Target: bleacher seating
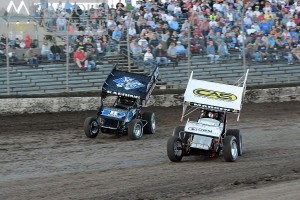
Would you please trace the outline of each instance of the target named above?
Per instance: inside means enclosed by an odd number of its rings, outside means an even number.
[[[127,57],[121,54],[112,54],[106,56],[102,65],[98,65],[98,71],[82,71],[76,67],[73,63],[70,64],[68,74],[69,74],[68,85],[66,80],[67,73],[65,64],[51,64],[41,65],[37,68],[32,68],[29,66],[12,66],[9,71],[10,95],[39,94],[56,93],[67,92],[67,84],[70,92],[77,92],[82,91],[86,92],[93,91],[100,91],[101,87],[107,76],[111,71],[114,64],[128,68],[128,62]],[[185,89],[191,70],[194,74],[194,78],[229,84],[233,84],[244,72],[243,64],[242,60],[236,59],[229,62],[221,62],[213,64],[209,63],[206,57],[194,55],[191,59],[190,68],[186,61],[179,62],[177,66],[169,65],[160,67],[160,73],[159,82],[156,88],[165,89],[171,88],[180,89]],[[248,80],[248,86],[255,86],[273,84],[300,83],[300,64],[288,65],[285,62],[272,64],[265,62],[253,64],[245,66],[250,69]],[[0,95],[7,95],[7,82],[6,77],[7,75],[6,66],[0,68]],[[142,65],[136,66],[132,63],[129,69],[137,73],[145,71]]]

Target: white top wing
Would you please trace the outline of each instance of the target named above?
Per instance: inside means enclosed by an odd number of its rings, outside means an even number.
[[[197,106],[205,109],[217,110],[229,112],[239,113],[241,107],[244,91],[244,87],[235,86],[231,85],[224,84],[211,82],[200,80],[193,79],[191,74],[184,96],[184,104],[192,106]]]

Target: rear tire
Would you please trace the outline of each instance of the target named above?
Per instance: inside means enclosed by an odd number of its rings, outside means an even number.
[[[98,121],[94,118],[93,117],[90,117],[86,118],[86,119],[84,123],[84,129],[85,133],[88,138],[93,138],[97,137],[97,136],[99,132],[99,125]]]
[[[229,129],[226,134],[227,135],[232,135],[236,138],[238,146],[238,155],[241,156],[242,156],[243,152],[242,136],[240,132],[240,130],[236,129]]]
[[[144,114],[143,112],[142,119],[147,121],[147,123],[144,128],[144,133],[147,134],[155,134],[156,130],[156,123],[155,114],[152,112],[145,112]]]
[[[138,119],[135,119],[131,121],[128,125],[128,135],[129,139],[134,140],[138,140],[142,137],[143,133],[143,126],[142,122]]]
[[[238,146],[237,139],[232,135],[227,135],[223,141],[223,153],[225,161],[229,162],[233,162],[237,160],[238,156]]]
[[[168,141],[167,144],[167,154],[169,159],[173,162],[180,162],[182,160],[183,156],[183,145],[181,139],[175,136],[171,136]]]

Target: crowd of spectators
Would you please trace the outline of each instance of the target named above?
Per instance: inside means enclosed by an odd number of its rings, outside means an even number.
[[[207,57],[212,64],[221,59],[231,59],[230,50],[239,52],[237,59],[242,59],[244,55],[248,59],[259,62],[267,60],[272,61],[283,59],[287,60],[288,64],[292,64],[300,58],[300,43],[299,39],[300,25],[300,1],[288,0],[262,0],[252,1],[230,0],[164,0],[153,0],[137,1],[134,6],[128,3],[124,4],[120,1],[114,5],[103,3],[84,8],[76,2],[72,4],[67,0],[65,3],[60,2],[55,10],[50,2],[47,8],[40,9],[38,16],[40,25],[52,30],[70,32],[70,47],[64,47],[62,52],[43,45],[41,54],[51,60],[60,59],[61,53],[69,53],[73,57],[79,68],[84,69],[93,69],[97,60],[110,51],[118,51],[118,46],[121,41],[130,41],[130,51],[135,61],[142,61],[151,66],[158,64],[167,64],[171,61],[177,62],[194,54],[201,54]]]

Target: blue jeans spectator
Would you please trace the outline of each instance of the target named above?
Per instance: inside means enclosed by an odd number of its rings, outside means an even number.
[[[294,60],[293,55],[290,53],[286,56],[283,57],[288,61],[288,64],[293,64]]]
[[[210,58],[210,62],[212,63],[217,61],[219,59],[219,55],[216,55],[210,54],[206,56]]]
[[[259,52],[255,52],[253,55],[254,62],[255,61],[259,62],[262,61],[262,57],[260,53]]]
[[[90,61],[88,61],[87,68],[86,70],[88,71],[92,71],[92,70],[96,69],[96,62],[92,60]]]
[[[38,67],[38,62],[37,58],[33,57],[30,57],[28,60],[28,64],[31,65],[35,65],[33,66]]]
[[[167,57],[156,57],[156,62],[158,66],[161,62],[166,65],[167,63],[168,65],[168,61]]]

